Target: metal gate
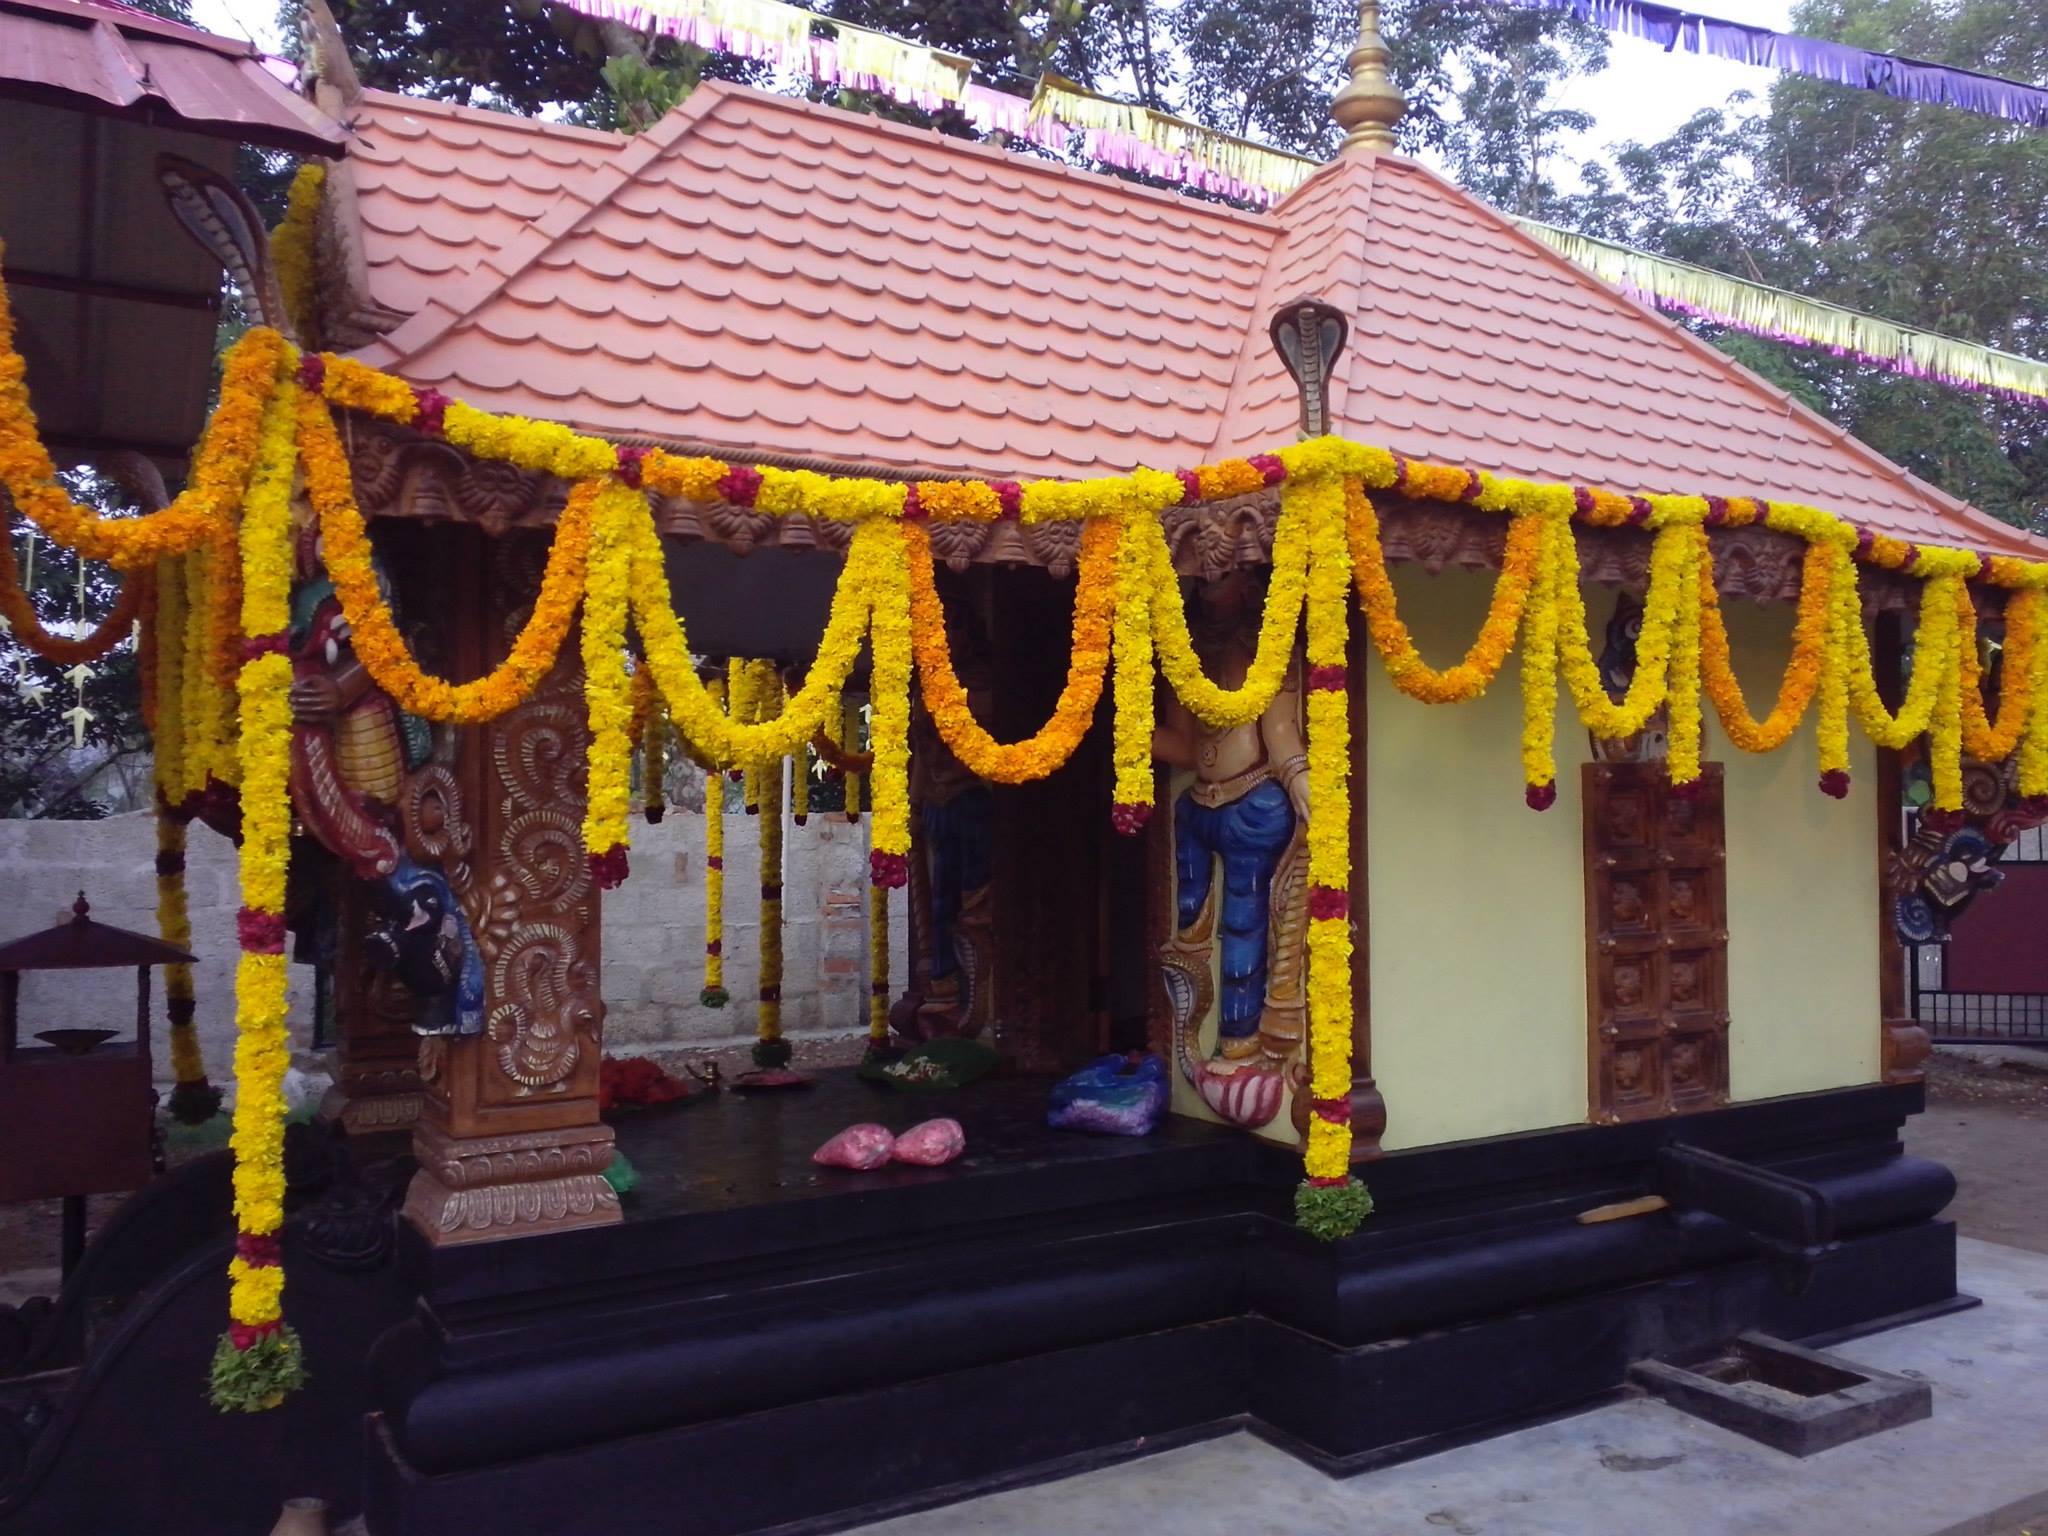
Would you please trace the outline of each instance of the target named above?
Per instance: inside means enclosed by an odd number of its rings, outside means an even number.
[[[2001,853],[1996,864],[2006,877],[2000,885],[1981,892],[1956,923],[1957,934],[1970,930],[1961,944],[1953,934],[1948,942],[1907,946],[1908,968],[1914,1016],[1937,1041],[2006,1041],[2048,1043],[2048,988],[2037,981],[2027,990],[1998,990],[1995,983],[2013,978],[1997,974],[2004,967],[1987,963],[1976,940],[1992,908],[1997,908],[1999,932],[2023,930],[2029,955],[2016,957],[2024,961],[2048,948],[2048,828],[2036,828],[2021,833]]]

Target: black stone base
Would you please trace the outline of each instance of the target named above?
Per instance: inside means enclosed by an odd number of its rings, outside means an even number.
[[[1365,1170],[1380,1207],[1359,1235],[1330,1246],[1302,1236],[1288,1221],[1296,1161],[1232,1134],[1178,1122],[1141,1144],[1058,1135],[1038,1126],[1044,1083],[989,1082],[949,1100],[876,1099],[848,1079],[829,1078],[812,1094],[686,1107],[621,1128],[650,1196],[619,1228],[406,1255],[424,1307],[377,1345],[364,1507],[374,1536],[444,1536],[481,1530],[712,1536],[829,1527],[1248,1425],[1332,1472],[1354,1471],[1598,1398],[1644,1358],[1693,1359],[1748,1328],[1793,1338],[1832,1334],[1955,1298],[1954,1230],[1933,1219],[1954,1192],[1946,1170],[1899,1154],[1898,1125],[1921,1105],[1918,1087],[1857,1089],[1742,1106],[1674,1122],[1564,1131],[1394,1155]],[[1658,1149],[1679,1139],[1798,1177],[1821,1193],[1839,1241],[1791,1270],[1730,1221],[1684,1210],[1582,1226],[1577,1213],[1651,1188]],[[803,1161],[828,1132],[861,1117],[902,1125],[935,1112],[957,1114],[982,1160],[947,1170],[822,1174]]]

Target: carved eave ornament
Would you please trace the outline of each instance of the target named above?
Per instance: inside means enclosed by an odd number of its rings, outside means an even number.
[[[551,525],[567,499],[566,483],[502,463],[476,461],[450,445],[347,412],[342,424],[360,503],[367,516],[476,522],[492,534]],[[1448,569],[1495,571],[1502,561],[1506,519],[1459,505],[1414,501],[1382,493],[1375,496],[1387,559],[1436,574]],[[1269,564],[1279,493],[1272,491],[1165,512],[1162,521],[1176,569],[1190,577],[1216,577],[1236,567]],[[719,543],[739,553],[766,547],[844,552],[852,526],[829,520],[772,516],[723,502],[701,504],[663,498],[656,501],[656,524],[667,538]],[[955,571],[977,564],[1038,566],[1063,579],[1073,572],[1081,532],[1077,523],[1026,525],[1006,523],[935,523],[930,530],[935,556]],[[1805,545],[1792,535],[1751,527],[1710,531],[1722,598],[1768,603],[1796,601]],[[1638,529],[1575,529],[1587,581],[1640,593],[1646,585],[1652,540]],[[1903,609],[1918,602],[1919,582],[1865,566],[1860,575],[1868,609]]]

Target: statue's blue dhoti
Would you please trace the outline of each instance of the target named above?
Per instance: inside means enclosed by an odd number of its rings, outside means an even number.
[[[1218,926],[1222,976],[1219,1031],[1224,1038],[1244,1039],[1256,1033],[1265,1000],[1271,880],[1295,830],[1295,812],[1288,793],[1279,783],[1267,778],[1239,797],[1220,805],[1206,806],[1195,800],[1193,788],[1181,794],[1175,809],[1178,926],[1184,931],[1197,919],[1209,897],[1215,862],[1221,860],[1224,887]]]

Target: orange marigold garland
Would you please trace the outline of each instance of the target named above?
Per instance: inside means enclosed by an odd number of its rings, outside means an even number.
[[[1703,686],[1731,743],[1744,752],[1763,753],[1782,748],[1795,732],[1820,687],[1827,647],[1834,550],[1827,544],[1810,545],[1805,553],[1790,658],[1771,711],[1762,721],[1751,715],[1733,668],[1730,646],[1717,592],[1711,548],[1703,538],[1700,551],[1701,665]]]
[[[981,778],[1000,784],[1019,784],[1046,777],[1067,761],[1093,721],[1109,659],[1112,609],[1116,598],[1117,529],[1105,520],[1084,527],[1078,566],[1068,675],[1050,719],[1035,735],[1014,743],[999,743],[974,719],[966,691],[953,668],[927,531],[921,524],[907,524],[904,533],[909,579],[912,635],[924,698],[940,737],[961,763]]]
[[[1362,486],[1353,479],[1346,484],[1347,524],[1355,583],[1371,637],[1395,688],[1410,697],[1426,703],[1466,702],[1481,697],[1503,665],[1523,620],[1545,538],[1545,519],[1536,515],[1517,515],[1511,520],[1499,575],[1480,632],[1461,662],[1440,671],[1425,664],[1397,610],[1395,590],[1385,565],[1376,512]]]
[[[1959,651],[1961,666],[1961,716],[1963,750],[1983,762],[2003,761],[2018,747],[2032,713],[2036,683],[2036,656],[2040,639],[2040,616],[2045,594],[2036,590],[2016,592],[2007,602],[1996,721],[1989,718],[1984,704],[1975,607],[1966,587],[1958,585]]]
[[[285,651],[292,569],[290,493],[292,489],[294,410],[289,392],[279,391],[264,420],[263,442],[241,525],[241,562],[246,573],[240,622],[250,637],[239,679],[243,799],[237,1012],[234,1203],[239,1238],[230,1269],[230,1327],[217,1346],[211,1373],[211,1399],[222,1411],[260,1411],[274,1406],[305,1380],[299,1341],[282,1317],[283,1274],[278,1235],[284,1217],[284,1077],[290,1057],[284,911],[291,818],[288,786],[292,668]]]
[[[136,518],[112,518],[74,502],[58,481],[54,465],[40,440],[26,385],[26,366],[14,342],[14,323],[4,284],[0,284],[0,485],[29,519],[69,550],[129,571],[195,548],[228,521],[247,489],[266,407],[288,348],[277,332],[259,328],[246,333],[224,357],[220,400],[196,449],[187,486],[168,507]]]
[[[458,686],[423,672],[409,651],[379,587],[367,527],[355,500],[349,466],[327,408],[308,392],[300,406],[300,454],[305,467],[307,493],[318,516],[325,564],[350,627],[353,649],[375,682],[408,712],[439,723],[476,724],[495,719],[526,700],[554,665],[586,588],[592,517],[604,480],[583,481],[574,486],[559,518],[533,611],[504,660],[485,677]]]

